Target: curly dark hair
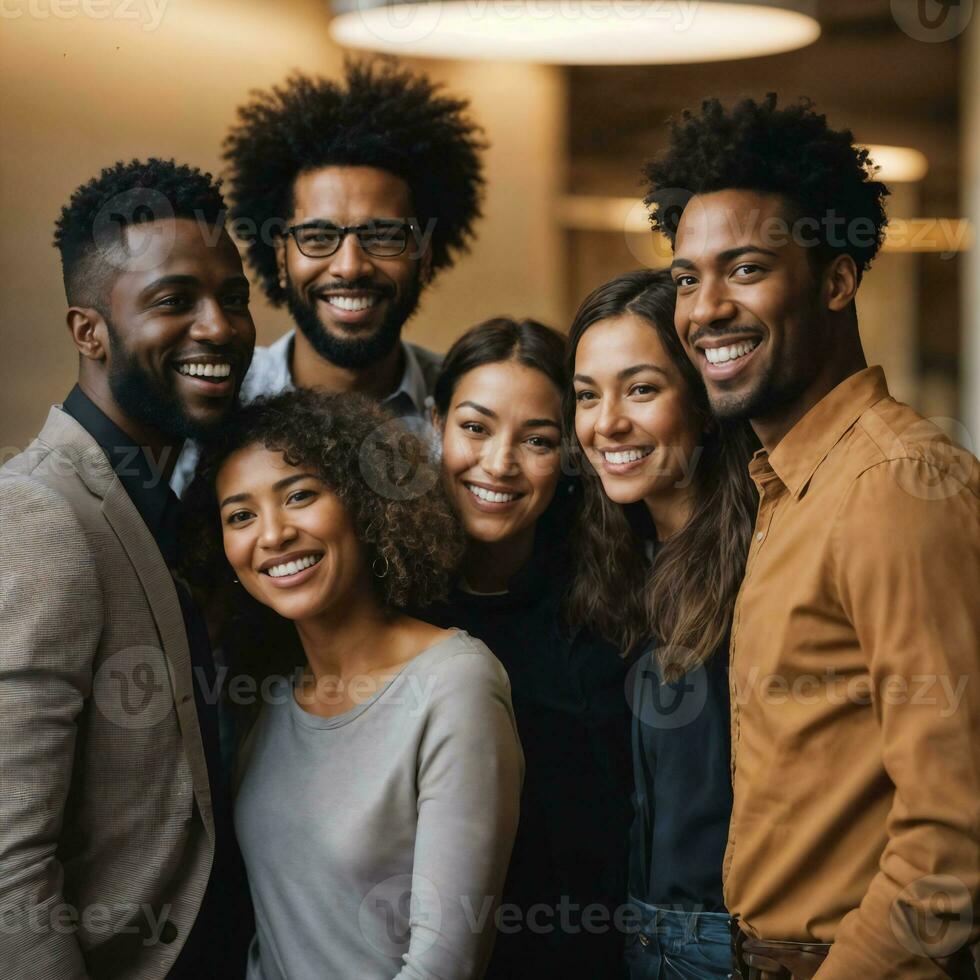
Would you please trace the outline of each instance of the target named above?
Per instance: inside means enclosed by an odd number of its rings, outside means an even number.
[[[770,93],[762,103],[748,98],[727,111],[716,98],[703,101],[700,116],[686,110],[679,121],[672,121],[669,147],[662,156],[646,164],[644,173],[650,189],[643,202],[651,209],[651,223],[674,244],[680,216],[691,197],[728,189],[741,189],[781,196],[791,204],[796,217],[817,222],[817,246],[812,253],[821,264],[841,253],[853,257],[860,278],[880,249],[887,220],[883,202],[889,192],[885,184],[874,178],[875,168],[867,149],[856,146],[851,130],[830,130],[825,116],[815,112],[809,99],[778,109],[776,94]],[[831,216],[847,230],[842,237],[828,235],[827,219]]]
[[[225,159],[230,163],[230,185],[239,236],[247,245],[249,258],[271,303],[282,304],[286,291],[279,286],[273,234],[293,212],[293,184],[300,173],[327,166],[367,166],[385,170],[407,182],[419,222],[435,222],[431,242],[431,272],[453,265],[457,253],[467,250],[474,222],[479,217],[484,182],[479,154],[486,146],[481,131],[464,114],[469,102],[440,94],[440,87],[423,75],[400,69],[392,59],[373,62],[347,61],[343,83],[294,73],[282,86],[253,94],[253,100],[239,108],[238,120],[225,141]]]
[[[364,396],[350,393],[330,394],[314,389],[303,389],[257,399],[238,412],[216,436],[204,444],[195,476],[181,501],[180,574],[197,595],[235,668],[257,680],[290,673],[306,659],[295,625],[251,597],[235,580],[223,550],[221,521],[216,492],[217,477],[226,460],[240,449],[255,445],[279,452],[293,465],[310,467],[342,502],[351,519],[370,568],[378,559],[385,561],[383,577],[371,576],[383,612],[392,616],[400,607],[420,608],[445,596],[452,575],[464,552],[464,537],[422,443],[406,432],[416,451],[416,475],[429,490],[409,500],[377,494],[367,483],[360,450],[371,436],[394,422],[392,415]],[[385,428],[385,445],[398,434]]]
[[[352,393],[329,393],[315,389],[301,389],[258,398],[239,411],[216,436],[204,444],[195,476],[182,501],[183,510],[182,535],[183,574],[191,584],[204,587],[232,577],[222,549],[222,528],[215,486],[220,472],[229,455],[251,445],[282,453],[290,465],[310,467],[342,502],[366,551],[366,565],[383,559],[387,572],[375,581],[379,601],[386,609],[423,605],[445,595],[451,574],[463,551],[463,537],[434,470],[427,481],[423,471],[433,466],[421,442],[406,431],[400,434],[413,442],[416,485],[429,488],[423,494],[407,498],[379,493],[370,484],[374,463],[361,449],[384,427],[384,445],[398,441],[388,427],[399,425],[392,415],[367,397]]]
[[[124,228],[129,225],[176,217],[192,218],[212,226],[223,223],[227,209],[220,189],[221,181],[197,168],[158,158],[151,158],[145,161],[117,162],[74,191],[68,204],[64,206],[55,224],[54,245],[60,252],[66,297],[70,305],[94,307],[106,315],[107,289],[119,268],[106,258],[106,251],[120,244]]]

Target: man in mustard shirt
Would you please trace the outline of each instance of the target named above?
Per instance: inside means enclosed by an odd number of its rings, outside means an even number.
[[[820,980],[910,980],[977,976],[972,950],[980,917],[980,482],[977,461],[909,407],[890,398],[882,369],[868,366],[861,346],[855,300],[861,280],[884,239],[886,189],[849,131],[833,131],[808,102],[781,108],[773,96],[726,109],[712,99],[674,124],[667,152],[647,167],[653,222],[673,242],[677,332],[701,372],[718,417],[750,419],[763,446],[750,465],[761,498],[757,522],[734,619],[731,652],[734,807],[725,862],[725,899],[736,921],[736,961],[742,977],[816,977]]]

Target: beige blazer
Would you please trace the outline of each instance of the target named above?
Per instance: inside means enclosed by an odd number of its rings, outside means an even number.
[[[163,979],[174,961],[197,914],[209,876],[214,850],[214,827],[206,764],[194,699],[189,649],[176,589],[156,543],[96,442],[74,419],[55,406],[37,440],[0,469],[0,977]]]

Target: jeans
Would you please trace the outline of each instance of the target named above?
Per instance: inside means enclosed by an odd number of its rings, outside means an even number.
[[[731,917],[726,913],[695,913],[654,906],[632,899],[631,903],[639,912],[640,929],[627,937],[625,954],[631,980],[728,980],[733,972],[731,945]]]

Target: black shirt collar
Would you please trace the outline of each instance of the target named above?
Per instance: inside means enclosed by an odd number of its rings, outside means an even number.
[[[176,516],[177,497],[171,490],[162,468],[148,447],[140,447],[102,411],[76,384],[63,402],[63,410],[74,418],[95,440],[105,453],[112,467],[143,520],[153,535],[168,564],[173,564],[176,535],[174,520]]]

